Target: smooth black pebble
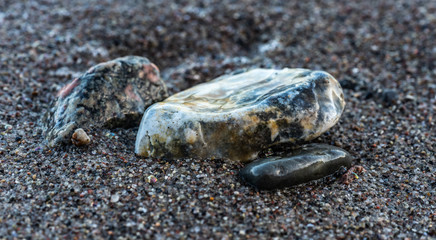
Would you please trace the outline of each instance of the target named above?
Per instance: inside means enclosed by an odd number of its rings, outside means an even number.
[[[264,189],[269,190],[293,186],[328,176],[335,173],[342,167],[350,167],[352,162],[352,158],[350,154],[344,150],[340,148],[324,144],[307,144],[287,155],[278,157],[271,157],[260,159],[249,164],[240,171],[240,177],[249,184],[259,189]]]

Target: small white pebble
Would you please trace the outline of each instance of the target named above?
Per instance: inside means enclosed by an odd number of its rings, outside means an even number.
[[[81,146],[89,144],[91,140],[90,138],[82,128],[77,128],[79,129],[76,129],[72,136],[71,140],[73,144],[77,146]]]
[[[120,196],[117,194],[115,194],[111,196],[111,200],[109,200],[113,203],[115,203],[119,201]]]

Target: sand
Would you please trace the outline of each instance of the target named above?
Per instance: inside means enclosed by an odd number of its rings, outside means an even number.
[[[126,0],[16,1],[2,0],[0,8],[0,238],[11,239],[72,239],[131,239],[138,238],[173,239],[293,238],[310,239],[366,238],[371,239],[431,239],[436,237],[435,125],[436,99],[436,1],[370,1],[253,1],[182,1],[178,3]],[[367,171],[352,173],[347,185],[340,173],[324,179],[290,188],[272,191],[259,191],[240,181],[237,173],[244,165],[223,159],[155,159],[139,158],[134,155],[134,144],[137,128],[108,130],[95,128],[90,130],[92,143],[86,147],[67,146],[55,148],[44,147],[42,134],[38,129],[38,121],[63,85],[96,64],[126,55],[146,56],[161,69],[162,76],[173,93],[229,72],[244,68],[265,67],[270,68],[299,67],[328,71],[343,84],[347,105],[339,123],[313,142],[325,143],[344,148],[355,157],[354,163]],[[270,151],[287,151],[283,148]]]

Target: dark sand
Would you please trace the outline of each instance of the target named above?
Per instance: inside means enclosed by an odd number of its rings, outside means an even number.
[[[186,0],[177,4],[157,1],[122,0],[20,1],[0,0],[0,239],[109,238],[266,238],[279,237],[333,239],[340,238],[431,239],[436,237],[435,125],[436,99],[436,1],[387,0],[383,1],[288,1],[206,1],[202,4]],[[50,149],[42,147],[43,136],[37,129],[38,120],[63,85],[97,63],[127,55],[146,56],[159,67],[173,93],[228,72],[246,67],[301,67],[328,71],[343,84],[347,105],[340,122],[316,141],[342,147],[355,156],[354,164],[363,166],[366,172],[358,173],[348,185],[341,181],[341,174],[288,189],[260,192],[240,182],[237,173],[243,165],[225,160],[174,159],[162,160],[137,158],[133,153],[136,128],[109,130],[88,129],[93,137],[92,145],[81,148],[72,146]]]

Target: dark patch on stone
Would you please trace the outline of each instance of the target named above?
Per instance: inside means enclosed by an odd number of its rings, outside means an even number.
[[[249,184],[259,189],[269,190],[293,186],[328,176],[335,173],[342,167],[351,167],[352,158],[350,154],[344,150],[340,148],[324,144],[309,144],[299,148],[284,156],[270,157],[254,161],[243,168],[240,172],[240,177]]]
[[[304,128],[301,124],[297,122],[293,123],[287,123],[286,120],[281,120],[283,121],[277,121],[279,128],[283,128],[284,130],[279,133],[280,139],[283,140],[288,139],[292,139],[294,138],[299,140],[304,133]]]
[[[142,115],[147,107],[156,102],[161,101],[168,96],[166,86],[159,76],[159,69],[147,59],[142,57],[128,56],[99,64],[91,68],[79,78],[74,80],[68,84],[58,93],[58,97],[54,103],[52,108],[46,113],[42,120],[43,130],[49,145],[52,146],[62,143],[69,143],[72,133],[77,127],[84,128],[95,127],[116,128],[121,127],[126,128],[138,125]]]

